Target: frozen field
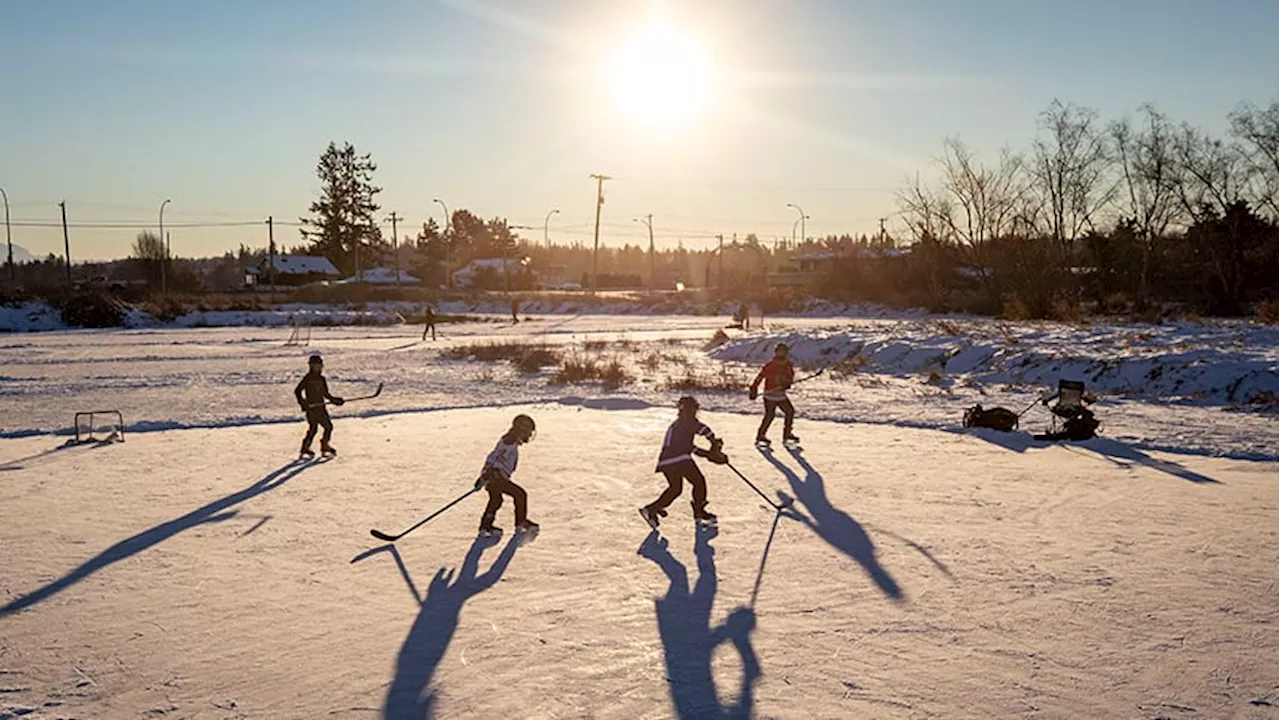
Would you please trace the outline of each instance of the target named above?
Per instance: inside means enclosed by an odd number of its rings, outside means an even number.
[[[310,347],[284,347],[287,329],[237,328],[68,331],[0,336],[0,718],[744,717],[815,718],[1277,718],[1277,453],[1275,328],[1079,329],[909,320],[788,319],[705,350],[722,317],[564,316],[441,327],[440,341],[417,342],[422,327],[313,328]],[[792,344],[801,365],[831,370],[794,391],[804,452],[761,454],[751,447],[756,409],[741,393],[694,390],[737,469],[771,495],[795,498],[794,510],[778,514],[727,468],[704,464],[719,533],[696,535],[683,499],[672,506],[661,544],[635,513],[661,489],[652,465],[682,379],[742,381],[780,338]],[[483,499],[473,496],[391,547],[369,537],[370,527],[397,532],[469,490],[489,449],[517,411],[535,416],[539,436],[524,449],[518,473],[543,532],[530,544],[474,539]],[[1022,410],[1061,376],[1080,375],[1101,395],[1102,438],[1055,446],[1014,434],[962,431],[959,417],[974,402]],[[507,363],[441,358],[448,347],[506,341],[549,343],[562,352],[619,360],[634,379],[616,389],[551,383],[551,370],[524,374]],[[333,392],[353,397],[384,383],[381,397],[335,409],[337,459],[308,465],[290,464],[303,430],[291,393],[312,350],[323,351]],[[64,447],[74,411],[120,408],[129,429],[125,443]],[[1038,406],[1024,416],[1024,429],[1040,430],[1048,417]],[[512,526],[509,503],[498,524]]]

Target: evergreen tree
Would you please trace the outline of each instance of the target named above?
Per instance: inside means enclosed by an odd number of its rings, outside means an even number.
[[[352,274],[359,266],[370,267],[387,247],[374,217],[380,207],[375,201],[375,195],[382,190],[372,184],[372,173],[377,169],[369,154],[358,155],[350,142],[340,148],[331,142],[320,158],[316,171],[322,185],[319,198],[310,205],[312,217],[303,219],[302,237],[309,242],[307,253],[326,256],[342,271]]]

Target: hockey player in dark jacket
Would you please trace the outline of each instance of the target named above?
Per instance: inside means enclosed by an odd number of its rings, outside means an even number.
[[[311,445],[319,427],[324,430],[321,440],[321,452],[326,455],[336,454],[336,450],[330,444],[333,426],[325,405],[326,399],[339,406],[345,403],[343,398],[331,395],[323,374],[323,358],[317,353],[309,357],[309,371],[295,388],[295,396],[306,417],[308,424],[308,430],[303,440],[300,457],[314,457]]]
[[[708,456],[719,455],[723,441],[717,438],[710,428],[697,419],[699,405],[696,399],[690,396],[684,396],[677,402],[678,418],[668,427],[655,471],[663,473],[669,485],[656,500],[640,509],[641,515],[655,530],[659,523],[659,517],[666,516],[666,509],[681,493],[684,481],[688,481],[692,487],[692,509],[695,519],[707,522],[715,522],[716,516],[706,510],[707,500],[707,491],[705,478],[693,458],[694,453],[700,454],[694,444],[695,436],[707,437],[711,443],[711,450]]]

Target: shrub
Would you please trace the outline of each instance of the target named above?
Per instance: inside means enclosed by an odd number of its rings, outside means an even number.
[[[1255,318],[1258,322],[1266,324],[1277,324],[1278,320],[1278,305],[1276,300],[1269,300],[1259,303],[1255,308]]]
[[[600,366],[592,357],[580,356],[576,353],[563,360],[553,379],[556,383],[576,383],[599,378],[601,374]]]
[[[175,294],[157,294],[152,295],[141,304],[141,309],[161,321],[171,321],[187,312],[188,308],[181,297]]]
[[[118,327],[123,326],[127,309],[125,305],[113,296],[99,291],[90,291],[76,294],[65,301],[59,309],[63,323],[73,326],[92,328]]]
[[[711,339],[704,347],[704,350],[711,350],[729,341],[729,337],[722,329],[718,329]]]

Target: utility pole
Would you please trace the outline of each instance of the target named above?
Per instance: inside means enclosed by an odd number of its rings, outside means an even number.
[[[718,285],[721,292],[723,292],[724,286],[724,266],[723,243],[724,238],[723,234],[717,234],[718,242],[719,267],[718,272]]]
[[[393,233],[393,241],[394,269],[396,273],[396,283],[397,289],[400,285],[400,266],[398,248],[398,238],[397,223],[400,218],[394,210],[390,216]]]
[[[553,209],[548,212],[544,221],[544,244],[549,251],[551,247],[549,240],[549,221],[552,215],[560,213],[558,209]]]
[[[597,288],[598,249],[599,245],[599,229],[601,209],[604,202],[603,189],[603,181],[612,179],[612,177],[601,174],[591,174],[589,177],[597,180],[597,193],[595,217],[591,283],[591,293],[594,294]]]
[[[267,222],[269,233],[269,247],[268,282],[269,286],[274,286],[275,278],[275,263],[276,247],[274,242],[273,223],[273,216],[268,216]]]
[[[171,200],[166,198],[161,204],[159,210],[159,234],[158,239],[160,243],[161,256],[160,261],[160,274],[162,294],[167,292],[166,267],[168,257],[167,244],[165,240],[165,234],[163,222],[164,212],[165,207]]]
[[[66,275],[68,292],[69,294],[72,290],[71,261],[69,247],[69,237],[66,213],[66,205],[65,200],[59,203],[61,210],[62,226],[64,238],[64,244],[66,267]]]
[[[446,260],[445,265],[446,283],[446,287],[453,288],[452,270],[454,238],[452,236],[452,217],[446,204],[440,198],[434,198],[433,202],[438,204],[443,208],[446,222],[443,238],[446,248]]]
[[[642,223],[647,227],[649,235],[649,260],[650,268],[649,289],[651,293],[655,291],[655,280],[656,276],[655,269],[655,254],[654,239],[652,223],[652,215],[651,213],[642,218],[635,218],[634,221]]]
[[[10,225],[9,203],[7,196],[3,188],[0,188],[0,197],[3,197],[3,202],[5,210],[5,219],[6,239],[8,246],[8,261],[11,289],[16,289],[16,278],[15,269],[13,261],[13,254]]]

